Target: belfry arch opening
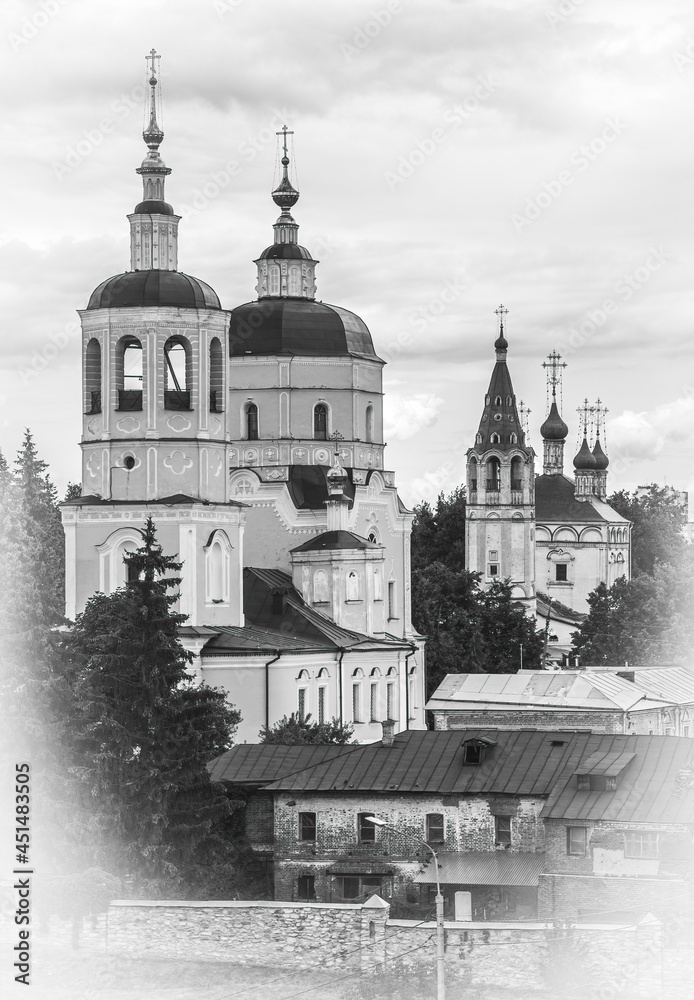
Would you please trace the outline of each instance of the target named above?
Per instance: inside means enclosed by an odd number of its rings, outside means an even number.
[[[166,409],[189,410],[191,397],[190,389],[191,373],[190,346],[184,338],[178,337],[171,337],[165,342],[164,349],[165,381],[164,404]]]
[[[221,342],[218,337],[213,337],[210,343],[209,352],[209,373],[210,395],[210,411],[215,412],[221,412],[224,408],[224,360]]]
[[[522,459],[518,456],[514,456],[511,461],[511,489],[515,491],[521,491],[523,487],[523,464]]]
[[[89,414],[101,413],[102,408],[101,354],[101,346],[98,340],[91,338],[87,345],[85,357],[85,412]]]
[[[129,336],[121,339],[117,345],[116,356],[116,374],[117,410],[142,410],[143,394],[143,354],[142,345],[137,338]]]
[[[366,409],[366,442],[371,443],[374,439],[374,420],[373,405],[369,404]]]
[[[499,458],[495,456],[491,456],[487,461],[486,470],[487,474],[486,483],[486,491],[497,492],[500,490],[500,462]]]

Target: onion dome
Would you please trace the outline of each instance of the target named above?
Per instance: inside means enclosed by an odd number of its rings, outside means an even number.
[[[273,355],[278,354],[301,355],[356,355],[376,357],[370,332],[361,318],[344,308],[307,299],[267,298],[240,305],[231,312],[230,327],[230,352],[233,357],[250,354]]]
[[[272,195],[273,201],[281,208],[283,212],[287,212],[295,205],[299,198],[299,192],[294,188],[289,179],[288,174],[289,159],[286,153],[281,160],[283,168],[283,176],[278,186],[273,190]]]
[[[147,214],[168,215],[172,216],[175,214],[172,206],[164,201],[155,199],[150,199],[139,203],[135,208],[133,214]]]
[[[508,342],[503,334],[503,327],[499,337],[495,340],[494,346],[497,351],[506,351],[508,348]]]
[[[578,471],[593,471],[596,467],[596,460],[588,444],[585,435],[581,447],[574,459],[574,468]]]
[[[595,468],[599,471],[603,471],[607,469],[609,465],[609,460],[601,446],[599,436],[596,440],[592,453],[595,460]]]
[[[103,308],[123,307],[168,306],[180,308],[190,308],[221,309],[219,298],[213,289],[201,280],[178,271],[162,270],[145,270],[128,272],[114,276],[101,283],[94,291],[90,297],[87,309],[92,310]]]
[[[567,425],[560,416],[555,399],[553,399],[549,414],[540,429],[541,436],[546,440],[562,441],[566,439],[569,429]]]

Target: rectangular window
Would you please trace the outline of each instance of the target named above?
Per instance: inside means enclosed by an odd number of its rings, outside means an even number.
[[[498,845],[511,845],[511,816],[495,816],[495,843]]]
[[[386,717],[391,720],[395,720],[394,694],[395,690],[395,686],[393,682],[387,682],[386,687]]]
[[[396,581],[389,581],[388,586],[388,613],[389,619],[394,619],[397,617],[396,596]]]
[[[658,832],[638,831],[625,831],[625,858],[658,859]]]
[[[480,764],[482,759],[482,747],[476,744],[473,743],[464,745],[463,752],[463,760],[465,764]]]
[[[381,876],[368,875],[363,876],[335,876],[333,886],[333,902],[340,902],[359,903],[363,902],[375,893],[380,895],[383,891],[383,880]]]
[[[361,723],[361,683],[354,683],[352,686],[352,717],[354,723]]]
[[[567,827],[567,852],[569,855],[582,856],[586,856],[587,844],[587,829],[584,827]]]
[[[493,577],[497,576],[499,572],[498,564],[494,563],[495,564],[489,564],[488,569],[488,576]]]
[[[306,715],[307,688],[298,688],[298,714],[300,719],[303,720]]]
[[[358,835],[360,843],[373,843],[376,839],[376,826],[366,818],[373,814],[369,813],[359,813],[357,818],[358,820]]]
[[[430,843],[444,843],[444,818],[443,814],[435,813],[426,814],[426,840]]]
[[[683,737],[688,738],[690,734],[690,726],[688,725],[683,725],[682,733]]]
[[[316,838],[316,812],[299,812],[299,839],[302,841],[308,841],[315,842]]]
[[[326,687],[322,686],[318,688],[318,721],[321,726],[326,722],[326,699],[327,691]]]
[[[378,683],[371,683],[370,688],[370,721],[375,722],[379,721],[378,702]]]
[[[577,775],[577,787],[579,790],[602,791],[612,791],[616,789],[617,785],[617,777],[593,774],[589,775]]]
[[[558,563],[555,567],[555,578],[557,582],[567,582],[568,578],[568,568],[567,564]]]
[[[297,897],[298,901],[308,902],[315,901],[315,877],[312,875],[304,875],[297,878]]]
[[[490,562],[494,563],[498,562],[498,550],[491,550],[489,551],[489,555],[488,557]]]

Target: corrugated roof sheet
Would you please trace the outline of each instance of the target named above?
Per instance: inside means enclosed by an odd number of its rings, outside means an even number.
[[[438,852],[439,872],[439,881],[443,884],[481,885],[538,886],[539,876],[545,869],[545,853],[495,851],[491,852]],[[417,883],[436,884],[436,877],[433,857],[423,872],[416,875],[413,881]]]
[[[380,743],[340,747],[310,746],[242,745],[228,751],[210,765],[213,778],[265,786],[269,790],[356,793],[365,792],[439,794],[496,794],[548,797],[542,816],[562,819],[694,824],[694,740],[676,737],[593,733],[561,730],[511,730],[478,728],[455,731],[411,731],[397,734],[391,747]],[[631,763],[618,775],[616,790],[607,792],[578,790],[576,775],[583,763],[599,756],[617,761],[629,754]],[[498,742],[477,766],[463,763],[462,743],[473,736],[486,736]]]
[[[514,674],[448,674],[427,703],[426,709],[477,707],[508,707],[585,708],[609,711],[630,709],[643,698],[643,693],[630,682],[619,677],[606,678],[602,675],[585,671],[526,671]]]

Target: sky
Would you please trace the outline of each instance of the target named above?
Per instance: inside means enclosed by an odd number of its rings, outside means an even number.
[[[60,491],[80,477],[80,341],[78,315],[97,283],[129,267],[127,214],[139,200],[146,54],[154,46],[161,55],[164,141],[161,152],[169,168],[167,199],[181,216],[179,267],[213,285],[226,309],[254,298],[255,259],[272,238],[276,132],[285,123],[294,131],[300,241],[318,258],[318,298],[358,312],[368,325],[385,367],[386,468],[394,469],[403,499],[410,505],[451,490],[464,479],[465,453],[474,440],[493,363],[498,304],[504,302],[513,388],[529,409],[529,439],[541,459],[540,425],[546,413],[545,358],[554,349],[564,357],[563,415],[570,427],[567,468],[579,444],[577,406],[600,399],[607,408],[608,490],[655,482],[694,492],[693,192],[694,5],[685,0],[145,0],[3,0],[0,11],[3,206],[0,224],[0,292],[4,331],[0,341],[0,449],[12,457],[29,427]]]

